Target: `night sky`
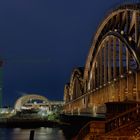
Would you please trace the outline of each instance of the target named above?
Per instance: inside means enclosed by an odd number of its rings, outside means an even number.
[[[84,66],[88,53],[93,35],[98,25],[103,18],[105,14],[117,4],[121,2],[119,0],[52,0],[1,0],[0,3],[0,58],[4,59],[3,74],[3,105],[13,105],[17,98],[24,95],[31,93],[35,93],[46,96],[50,100],[63,100],[63,91],[65,83],[69,82],[70,77],[73,69],[80,66]]]

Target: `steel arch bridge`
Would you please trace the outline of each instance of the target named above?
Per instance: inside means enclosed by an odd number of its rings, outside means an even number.
[[[90,50],[87,58],[86,63],[84,68],[78,68],[74,69],[71,76],[70,83],[66,84],[64,90],[64,98],[65,102],[64,111],[65,113],[76,114],[85,113],[89,112],[94,114],[97,110],[97,108],[103,105],[107,102],[137,101],[140,101],[140,3],[131,4],[127,4],[121,5],[110,12],[104,19],[99,26],[94,36]]]

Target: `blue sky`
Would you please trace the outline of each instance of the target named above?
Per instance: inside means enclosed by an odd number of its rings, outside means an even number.
[[[68,82],[70,78],[72,71],[75,67],[80,67],[85,65],[86,58],[89,50],[92,38],[100,22],[103,18],[105,14],[117,4],[120,3],[120,0],[113,0],[109,1],[103,0],[36,0],[5,0],[0,2],[0,57],[4,60],[3,73],[3,105],[13,105],[17,98],[21,96],[26,94],[35,93],[43,95],[52,100],[63,100],[63,94],[64,84]]]

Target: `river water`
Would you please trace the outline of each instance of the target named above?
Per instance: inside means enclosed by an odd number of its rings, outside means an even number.
[[[35,140],[67,140],[64,133],[63,134],[63,130],[59,128],[48,128],[43,127],[34,129],[35,130],[34,139]],[[0,140],[29,140],[30,135],[30,131],[33,129],[29,129],[13,128],[0,128]]]

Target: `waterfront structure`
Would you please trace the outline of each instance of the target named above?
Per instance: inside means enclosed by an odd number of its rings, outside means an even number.
[[[63,108],[63,113],[67,115],[85,115],[89,116],[98,117],[100,113],[106,115],[105,122],[92,122],[86,125],[80,132],[79,140],[89,133],[89,139],[91,136],[94,140],[95,135],[99,139],[113,139],[113,137],[117,139],[122,138],[129,139],[133,134],[134,136],[136,131],[139,127],[139,123],[138,123],[140,115],[140,74],[140,3],[126,3],[115,8],[106,16],[99,26],[96,32],[92,41],[91,47],[87,58],[86,63],[84,68],[75,68],[72,73],[69,83],[65,85],[64,90],[64,98],[65,104]],[[101,138],[101,134],[105,136]]]
[[[49,100],[45,97],[40,95],[34,94],[29,94],[31,95],[26,95],[21,97],[16,101],[14,109],[17,111],[28,110],[40,110],[53,111],[57,111],[57,109],[62,108],[63,104],[63,101],[51,101]]]
[[[44,96],[39,95],[35,94],[29,94],[21,97],[16,101],[14,108],[1,108],[0,115],[0,126],[9,127],[43,127],[50,126],[59,125],[58,120],[62,109],[63,103],[63,101],[51,101],[49,100]]]

